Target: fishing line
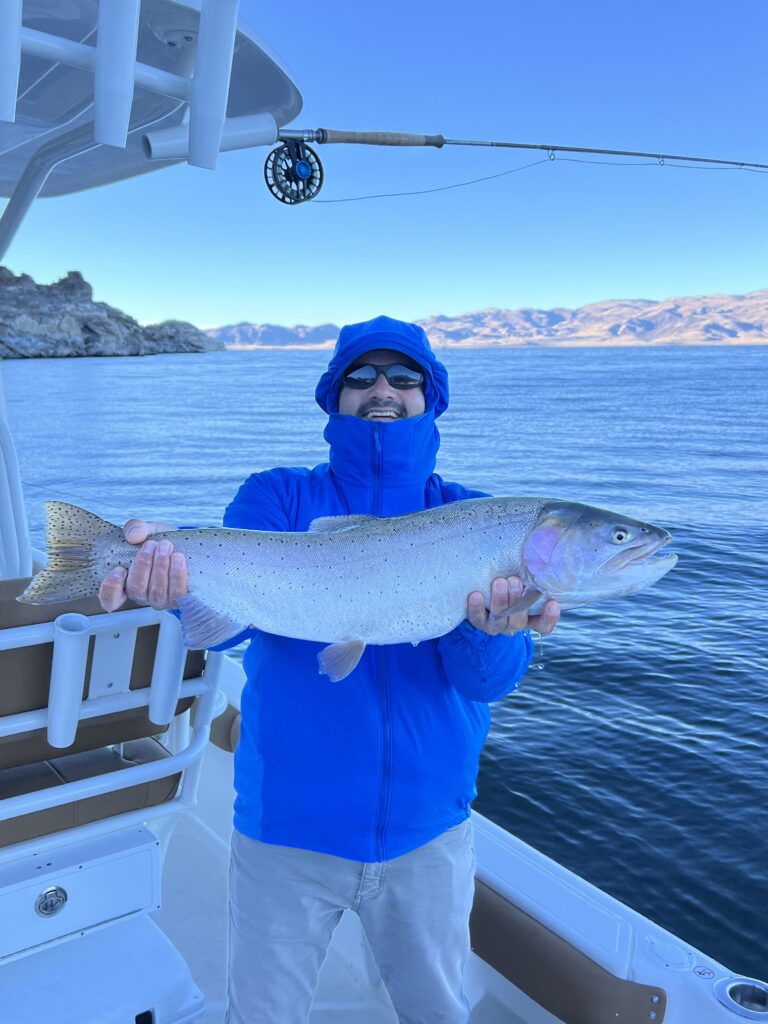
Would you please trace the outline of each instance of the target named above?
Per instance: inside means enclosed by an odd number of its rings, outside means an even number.
[[[617,161],[603,160],[590,160],[576,157],[558,156],[556,162],[570,162],[600,166],[633,167],[643,167],[648,168],[669,167],[693,171],[724,171],[728,172],[747,171],[764,175],[768,170],[743,165],[727,166],[704,166],[674,163],[666,160]],[[427,189],[320,200],[316,198],[312,202],[319,203],[336,203],[360,201],[371,199],[421,195],[463,187],[492,180],[544,164],[555,162],[554,158],[548,157],[495,174],[443,186]]]
[[[359,201],[367,199],[413,195],[419,195],[462,187],[498,178],[549,162],[549,158],[544,158],[500,173],[444,186],[427,189],[403,192],[390,193],[335,199],[323,200],[315,199],[314,202],[321,203],[333,203]]]

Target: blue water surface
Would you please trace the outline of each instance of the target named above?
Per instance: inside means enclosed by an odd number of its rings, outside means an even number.
[[[477,810],[738,972],[768,979],[768,783],[765,760],[768,725],[768,658],[766,647],[768,552],[768,347],[696,347],[448,350],[440,353],[451,373],[452,405],[440,421],[443,444],[438,469],[446,477],[493,493],[549,496],[598,504],[663,526],[672,532],[680,564],[654,588],[642,594],[565,614],[555,633],[545,640],[518,692],[494,705],[492,731],[481,764]],[[224,507],[248,473],[278,465],[312,465],[325,459],[324,416],[311,397],[327,351],[264,351],[128,358],[15,361],[2,364],[9,419],[17,442],[34,544],[43,548],[42,500],[69,499],[117,522],[136,516],[202,525],[218,523]]]

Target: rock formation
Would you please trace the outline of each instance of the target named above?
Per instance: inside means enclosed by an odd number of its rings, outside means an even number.
[[[223,344],[189,323],[174,320],[143,327],[131,317],[106,303],[93,301],[92,288],[77,271],[71,271],[62,279],[50,285],[39,285],[27,274],[16,275],[6,268],[0,266],[0,358],[145,355],[180,352],[200,352],[224,348]]]

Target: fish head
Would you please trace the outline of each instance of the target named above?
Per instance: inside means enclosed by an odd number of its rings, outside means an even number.
[[[651,585],[673,568],[677,561],[675,553],[657,554],[671,539],[671,534],[664,529],[611,511],[575,503],[546,503],[523,545],[523,560],[526,583],[560,602],[563,607],[590,604],[602,599],[627,595]]]

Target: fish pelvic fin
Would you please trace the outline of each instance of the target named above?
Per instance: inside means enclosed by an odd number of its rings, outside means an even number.
[[[48,565],[33,578],[25,590],[17,599],[22,603],[37,605],[69,601],[98,594],[101,582],[107,570],[103,556],[94,549],[98,541],[126,543],[121,528],[80,507],[62,501],[46,501],[45,506]]]
[[[245,630],[247,624],[241,624],[222,613],[217,612],[191,593],[187,593],[178,599],[178,604],[181,611],[181,623],[185,647],[192,649],[205,649],[224,643]]]
[[[492,622],[496,622],[505,619],[511,615],[517,614],[530,609],[545,596],[538,589],[530,587],[526,587],[518,600],[499,613],[491,613],[488,619]]]
[[[358,664],[367,644],[361,639],[331,644],[318,653],[319,672],[326,675],[334,682],[341,680],[350,674]]]

